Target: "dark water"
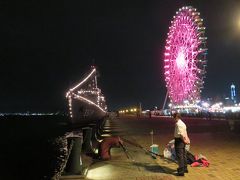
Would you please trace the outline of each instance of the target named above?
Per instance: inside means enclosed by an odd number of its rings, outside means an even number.
[[[50,179],[55,176],[56,177],[57,173],[61,167],[64,162],[63,161],[66,156],[66,139],[64,135],[67,130],[68,132],[67,119],[69,117],[63,116],[58,115],[56,116],[6,116],[0,117],[0,138],[1,136],[0,145],[0,179],[7,180],[27,180]]]

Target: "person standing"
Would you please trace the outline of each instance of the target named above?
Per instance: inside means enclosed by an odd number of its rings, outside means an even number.
[[[190,141],[187,134],[187,128],[185,124],[181,119],[181,115],[178,113],[174,113],[173,115],[173,119],[174,117],[176,123],[175,126],[174,136],[175,140],[175,148],[176,156],[178,164],[177,175],[180,176],[184,176],[184,173],[188,173],[187,164],[186,152],[185,148],[186,144],[190,144]]]

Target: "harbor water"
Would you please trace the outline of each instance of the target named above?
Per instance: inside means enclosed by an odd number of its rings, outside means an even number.
[[[0,116],[0,132],[1,138],[0,145],[1,149],[0,154],[0,179],[13,180],[19,180],[23,179],[25,180],[32,179],[30,180],[46,179],[50,179],[54,177],[58,177],[65,160],[67,155],[67,142],[65,134],[68,130],[67,121],[67,117],[59,115],[51,116],[13,116],[10,115],[6,116]]]

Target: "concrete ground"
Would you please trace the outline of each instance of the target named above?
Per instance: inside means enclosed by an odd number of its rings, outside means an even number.
[[[196,180],[194,179],[207,180],[211,179],[228,180],[232,179],[235,180],[240,179],[240,139],[239,126],[238,122],[234,130],[230,132],[230,127],[228,121],[218,120],[214,120],[183,118],[188,128],[189,135],[191,142],[190,152],[193,154],[202,154],[207,157],[210,163],[210,167],[188,167],[189,172],[183,177],[177,177],[176,175],[177,164],[158,157],[154,159],[142,149],[126,143],[125,144],[129,158],[128,159],[122,148],[112,148],[111,152],[112,156],[112,159],[108,161],[102,161],[96,160],[90,167],[87,174],[86,179],[100,180],[117,179],[132,180],[130,179],[143,180],[153,180],[162,179],[166,180],[183,179]],[[154,132],[153,138],[154,144],[159,144],[160,154],[163,154],[163,150],[166,144],[173,138],[174,126],[174,121],[170,118],[160,117],[162,118],[148,118],[126,117],[121,117],[106,120],[105,129],[106,134],[102,136],[115,135],[120,136],[136,143],[147,149],[152,145],[150,131]]]

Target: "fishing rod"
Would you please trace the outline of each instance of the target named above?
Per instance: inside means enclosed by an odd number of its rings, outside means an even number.
[[[130,158],[124,145],[120,142],[119,143],[123,150],[128,159],[130,159]]]
[[[145,151],[145,152],[149,154],[158,156],[165,159],[169,159],[167,158],[166,158],[162,155],[151,151],[141,146],[141,145],[134,142],[133,142],[121,137],[121,139],[125,142],[130,144],[136,147],[140,148]]]

